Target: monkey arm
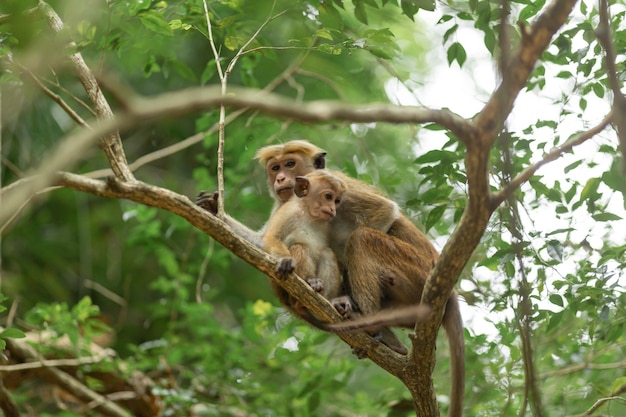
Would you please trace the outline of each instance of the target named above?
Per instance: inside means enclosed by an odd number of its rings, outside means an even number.
[[[344,195],[342,205],[339,211],[338,216],[344,217],[338,222],[347,222],[354,228],[364,226],[372,228],[380,231],[386,233],[394,222],[401,217],[401,212],[397,203],[389,199],[376,188],[356,179],[350,177],[340,172],[333,171],[333,174],[337,176],[347,184],[347,191]]]
[[[263,248],[262,240],[265,227],[258,231],[254,231],[228,215],[225,215],[224,220],[233,230],[236,233],[252,244],[260,248]],[[218,192],[208,193],[201,190],[196,199],[196,204],[210,213],[216,216],[217,210]]]

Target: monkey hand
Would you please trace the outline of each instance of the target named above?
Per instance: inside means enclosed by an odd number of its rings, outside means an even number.
[[[321,279],[317,278],[310,278],[306,279],[307,283],[311,286],[312,289],[319,293],[323,292],[324,291],[324,287],[323,282]]]
[[[212,193],[204,192],[206,191],[201,191],[196,198],[196,204],[207,211],[213,214],[217,214],[218,209],[218,205],[219,193],[216,191]]]
[[[280,278],[284,279],[295,270],[295,265],[296,263],[294,258],[290,257],[279,258],[278,264],[276,268],[276,272],[277,272]]]

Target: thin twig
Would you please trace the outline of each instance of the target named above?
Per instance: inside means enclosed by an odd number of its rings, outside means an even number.
[[[49,97],[61,107],[69,116],[72,119],[80,126],[84,128],[90,128],[81,116],[73,109],[57,94],[51,90],[42,83],[37,75],[21,64],[13,60],[9,57],[10,62],[14,65],[31,79],[42,92]]]
[[[225,107],[222,103],[220,107],[218,127],[217,184],[218,182],[218,199],[217,216],[222,219],[225,217],[224,202],[225,189],[223,172],[224,161]],[[220,62],[220,56],[215,44],[212,31],[211,20],[208,10],[208,6],[206,0],[203,0],[203,2],[209,37],[209,41],[216,63],[217,70],[220,81],[221,91],[221,95],[225,97],[226,91],[226,81],[227,77],[222,70]]]
[[[46,360],[44,359],[33,362],[27,362],[18,364],[6,365],[0,365],[0,372],[14,372],[32,369],[36,369],[48,367],[75,367],[87,364],[92,364],[101,362],[108,357],[112,357],[116,354],[111,350],[104,350],[97,355],[75,359],[54,359]]]
[[[226,70],[222,72],[219,53],[215,45],[212,32],[211,20],[208,11],[208,6],[206,0],[203,0],[205,15],[211,47],[215,59],[221,86],[221,92],[222,96],[226,96],[228,78],[232,70],[249,45],[253,42],[269,22],[285,13],[284,11],[274,16],[271,16],[277,1],[274,1],[270,10],[270,15],[248,40],[239,50],[227,65]],[[224,200],[225,188],[223,174],[224,170],[225,124],[225,105],[220,105],[218,136],[218,165],[217,169],[218,191],[218,204],[217,213],[218,217],[223,218],[225,214],[224,205]]]
[[[544,165],[557,159],[565,153],[571,151],[574,147],[579,145],[592,138],[606,128],[613,118],[613,113],[611,112],[597,125],[588,130],[573,136],[560,146],[553,148],[540,160],[525,169],[513,179],[504,187],[498,192],[493,194],[491,198],[493,208],[495,208],[518,188],[521,184],[525,182],[534,175],[536,171]]]

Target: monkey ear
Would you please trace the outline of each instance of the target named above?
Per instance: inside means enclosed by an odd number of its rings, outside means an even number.
[[[307,177],[297,176],[296,178],[295,176],[295,181],[294,192],[297,197],[302,198],[309,194],[310,182]]]
[[[327,156],[327,152],[321,152],[313,156],[314,165],[315,169],[324,169],[326,164],[325,159],[326,154]]]

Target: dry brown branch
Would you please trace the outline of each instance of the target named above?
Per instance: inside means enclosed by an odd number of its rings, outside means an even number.
[[[6,365],[0,365],[0,372],[13,372],[31,369],[36,369],[46,367],[74,367],[86,364],[98,363],[107,357],[111,357],[115,354],[110,350],[102,350],[99,354],[92,356],[75,359],[43,359],[33,362],[27,362],[18,364]]]
[[[97,81],[90,69],[85,62],[80,53],[74,53],[69,57],[74,66],[77,75],[94,106],[99,119],[111,120],[114,116],[113,113],[99,86]],[[123,149],[120,136],[118,132],[114,131],[99,139],[99,145],[106,155],[108,160],[115,175],[124,180],[129,181],[134,179],[132,173],[129,169]],[[42,0],[40,0],[38,7],[39,10],[46,19],[51,29],[57,33],[61,31],[64,26],[63,22],[55,11],[46,3]],[[77,45],[70,43],[70,48],[74,48]]]
[[[80,126],[84,128],[89,128],[88,124],[70,107],[59,95],[55,93],[43,84],[37,75],[35,74],[26,67],[13,60],[9,56],[9,60],[24,74],[28,76],[43,93],[49,97],[61,107],[68,115],[72,119]]]
[[[103,396],[91,390],[75,378],[60,370],[55,367],[49,367],[44,366],[39,370],[45,378],[49,379],[54,384],[67,391],[82,401],[88,403],[92,402],[97,406],[93,409],[107,416],[120,417],[129,417],[131,414],[116,404],[110,401]],[[44,360],[32,347],[25,342],[15,339],[7,339],[7,348],[11,351],[12,357],[26,361],[35,361],[40,363]]]
[[[422,123],[433,122],[441,124],[460,134],[465,132],[469,123],[459,116],[447,110],[434,110],[417,107],[403,107],[386,104],[363,105],[359,106],[330,101],[316,101],[300,104],[278,95],[251,89],[231,89],[229,96],[221,96],[220,87],[200,87],[167,93],[150,98],[130,97],[128,101],[128,112],[119,114],[117,118],[104,120],[98,123],[87,122],[95,127],[91,130],[81,130],[69,135],[44,159],[42,164],[30,178],[19,180],[19,185],[12,184],[2,190],[3,197],[6,193],[0,213],[0,224],[4,224],[11,215],[35,193],[40,191],[51,184],[52,174],[57,171],[67,169],[77,162],[91,145],[100,138],[117,131],[121,131],[163,119],[171,119],[187,113],[215,107],[221,104],[234,107],[255,109],[270,114],[302,121],[329,121],[340,120],[354,122]]]

